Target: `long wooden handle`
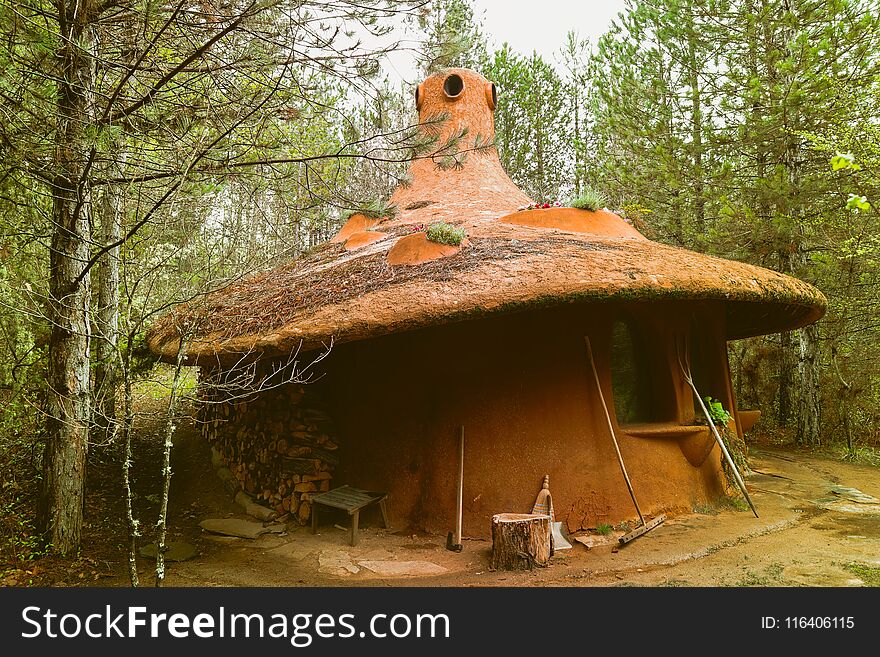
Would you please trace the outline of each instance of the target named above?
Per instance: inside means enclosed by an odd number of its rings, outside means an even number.
[[[614,429],[602,390],[600,381],[595,364],[590,341],[588,336],[584,336],[588,354],[597,389],[599,395],[619,464],[630,495],[643,526],[647,526],[639,506],[619,448]]]
[[[457,546],[461,544],[462,532],[463,491],[464,463],[465,433],[465,429],[463,425],[460,428],[459,462],[457,500],[457,511],[456,526],[454,538],[454,542]]]

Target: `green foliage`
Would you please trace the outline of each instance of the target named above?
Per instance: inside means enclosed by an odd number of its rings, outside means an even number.
[[[478,69],[485,56],[484,38],[481,24],[474,18],[474,11],[469,0],[433,0],[425,13],[420,16],[418,22],[426,38],[421,50],[421,67],[424,75],[429,75],[447,68],[460,67]]]
[[[496,83],[499,93],[495,112],[496,146],[502,164],[515,183],[533,198],[556,198],[570,194],[573,162],[572,142],[567,136],[572,132],[571,119],[570,94],[565,82],[556,69],[535,53],[528,57],[515,52],[506,43],[501,49],[494,52],[484,69],[485,76]]]
[[[716,425],[726,425],[732,419],[732,415],[725,409],[720,401],[707,395],[704,399],[707,409],[711,418]]]
[[[741,497],[724,496],[719,502],[719,506],[730,508],[730,509],[741,512],[750,511],[750,508],[746,500]]]
[[[148,326],[178,303],[202,304],[205,292],[292,257],[333,234],[337,208],[360,198],[387,198],[386,189],[349,189],[371,167],[380,186],[401,175],[405,160],[421,146],[390,117],[399,116],[400,94],[371,94],[380,52],[387,53],[388,43],[364,43],[345,26],[364,25],[372,36],[389,35],[388,11],[402,18],[422,5],[415,0],[342,3],[328,14],[323,2],[300,2],[292,13],[288,4],[268,1],[240,5],[204,21],[164,3],[88,3],[70,11],[36,0],[0,6],[0,92],[4,119],[0,124],[0,451],[20,439],[38,467],[43,425],[63,439],[48,442],[50,451],[63,447],[65,428],[88,421],[90,382],[70,364],[92,355],[95,372],[121,367],[125,379],[148,374],[152,366],[141,337]],[[94,328],[91,353],[80,350],[67,360],[58,342],[53,359],[45,359],[46,342],[67,330],[63,316],[75,298],[77,321]],[[65,391],[45,384],[47,364],[55,380],[75,382],[76,405],[58,397]],[[68,179],[89,193],[75,201],[56,183]],[[86,258],[89,269],[72,286],[62,277]],[[71,514],[46,514],[71,519],[65,535],[77,540],[76,503]],[[77,502],[83,479],[72,478],[70,500]],[[116,389],[109,384],[95,397],[108,400]],[[69,475],[53,465],[49,475]],[[60,416],[46,422],[47,408]]]
[[[591,188],[587,188],[578,196],[569,201],[568,206],[574,208],[595,211],[603,208],[606,204],[604,196],[599,192]]]
[[[715,516],[724,510],[732,510],[740,512],[751,510],[747,502],[740,497],[724,495],[709,504],[700,504],[693,507],[693,512],[698,514]],[[734,486],[735,484],[732,480],[729,485]]]
[[[845,569],[858,577],[864,582],[866,586],[873,587],[880,587],[880,568],[871,565],[858,563],[850,563],[845,566]]]
[[[598,172],[592,174],[617,207],[636,205],[646,209],[639,230],[659,240],[774,269],[815,283],[829,298],[829,309],[819,328],[753,339],[731,346],[736,395],[742,408],[762,408],[768,426],[790,426],[803,443],[821,440],[811,427],[822,397],[821,432],[825,437],[853,436],[855,426],[868,427],[870,436],[880,431],[880,414],[874,410],[880,385],[880,331],[872,319],[880,310],[876,296],[867,292],[880,282],[880,249],[876,207],[880,166],[880,85],[880,15],[875,1],[841,0],[826,3],[740,2],[699,3],[694,0],[634,0],[600,40],[591,67]],[[818,344],[819,354],[798,368],[799,352],[813,353]]]
[[[612,526],[608,524],[599,524],[596,529],[597,533],[603,536],[607,536],[611,534],[613,530]]]
[[[837,154],[831,158],[832,170],[837,171],[844,169],[848,169],[853,171],[857,171],[861,170],[861,166],[856,163],[852,153],[846,153],[844,154]]]
[[[444,222],[440,222],[429,225],[426,232],[428,240],[437,243],[455,246],[460,245],[466,237],[466,232],[463,228]]]
[[[146,331],[137,332],[129,344],[125,339],[120,342],[120,347],[123,352],[129,350],[131,358],[130,369],[130,374],[133,379],[141,379],[149,376],[158,363],[158,358],[150,349],[146,340]]]
[[[4,491],[0,495],[0,526],[3,530],[0,534],[0,558],[8,559],[14,561],[28,561],[40,558],[46,554],[46,548],[35,526],[28,499],[19,493]]]
[[[346,210],[343,214],[341,218],[343,222],[347,220],[354,214],[361,214],[370,219],[392,219],[396,216],[398,209],[396,205],[390,205],[381,200],[375,199],[362,208],[354,208]]]
[[[868,211],[871,209],[871,205],[865,196],[849,193],[846,205],[847,209],[855,212],[860,211]]]

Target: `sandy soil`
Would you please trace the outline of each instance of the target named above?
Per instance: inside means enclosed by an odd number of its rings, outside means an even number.
[[[876,468],[772,447],[753,448],[751,462],[755,472],[747,481],[761,518],[734,508],[699,508],[699,512],[670,519],[655,530],[618,550],[615,543],[588,549],[576,541],[572,550],[558,551],[548,567],[528,572],[493,572],[488,568],[490,541],[465,539],[461,554],[445,550],[445,536],[416,534],[400,529],[381,530],[378,515],[363,514],[358,547],[348,546],[348,532],[334,525],[345,520],[330,518],[317,535],[293,524],[284,535],[271,534],[252,540],[213,536],[200,530],[197,523],[204,518],[245,517],[231,500],[211,470],[209,450],[193,431],[183,428],[175,452],[175,478],[172,487],[172,539],[189,541],[200,551],[196,559],[171,565],[167,585],[195,586],[617,586],[865,586],[874,580],[856,575],[851,564],[880,569],[880,504],[839,491],[842,485],[880,499],[880,471]],[[123,570],[103,580],[102,584],[127,585]],[[437,571],[445,569],[438,575],[388,575],[387,571]],[[145,574],[150,562],[142,560]]]

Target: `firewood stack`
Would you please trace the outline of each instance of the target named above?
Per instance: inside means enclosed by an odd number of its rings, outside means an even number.
[[[256,392],[232,394],[229,390],[203,385],[199,417],[202,434],[217,450],[244,491],[253,497],[255,501],[274,510],[280,515],[289,513],[302,524],[309,522],[311,511],[310,495],[329,490],[333,469],[338,463],[332,422],[320,395],[310,386],[286,384]]]

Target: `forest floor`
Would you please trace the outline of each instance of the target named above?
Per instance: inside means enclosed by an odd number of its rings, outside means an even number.
[[[246,517],[233,502],[210,465],[210,449],[190,424],[182,424],[177,431],[169,512],[169,541],[184,541],[197,549],[196,558],[169,565],[166,586],[807,586],[880,586],[880,504],[867,496],[880,498],[880,467],[844,461],[830,454],[767,444],[751,445],[749,488],[761,518],[732,504],[700,508],[691,514],[676,516],[632,543],[618,549],[615,541],[595,535],[592,540],[606,543],[589,549],[575,541],[571,550],[557,551],[548,567],[526,572],[496,572],[489,569],[490,540],[465,540],[460,554],[445,550],[445,536],[380,529],[377,517],[364,516],[358,547],[348,546],[348,531],[328,523],[316,535],[292,522],[283,534],[267,534],[253,540],[212,535],[200,530],[199,521],[210,518]],[[128,586],[127,530],[124,524],[117,467],[109,460],[90,469],[82,554],[73,561],[54,558],[0,562],[0,586]],[[161,426],[149,423],[139,429],[134,468],[135,509],[147,530],[147,543],[157,511],[160,482]],[[139,556],[141,584],[153,585],[152,560]]]

